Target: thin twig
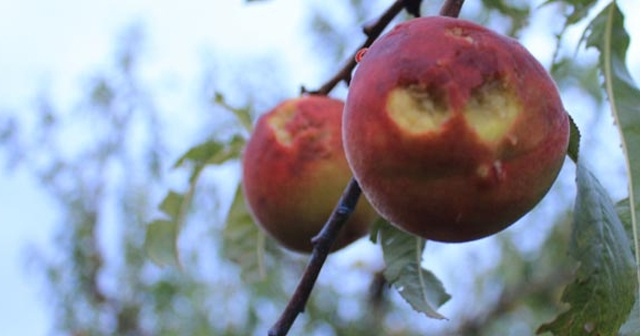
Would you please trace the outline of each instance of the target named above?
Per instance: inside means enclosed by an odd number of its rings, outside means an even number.
[[[321,231],[312,241],[314,246],[310,259],[292,297],[287,306],[278,320],[269,331],[268,336],[283,336],[287,334],[299,314],[303,312],[309,297],[324,263],[338,234],[353,211],[360,196],[361,190],[357,182],[352,177],[339,202]],[[365,26],[363,30],[367,37],[366,41],[355,51],[350,59],[330,80],[315,91],[308,91],[302,87],[303,93],[322,95],[327,95],[341,80],[349,84],[352,72],[356,65],[355,56],[360,49],[368,47],[377,39],[387,26],[404,8],[413,15],[419,15],[419,8],[422,0],[396,0],[373,24]],[[446,0],[440,11],[440,15],[454,17],[458,15],[465,0]]]
[[[364,27],[363,30],[367,37],[366,41],[355,51],[348,61],[334,76],[318,89],[315,91],[307,91],[303,87],[302,91],[305,93],[320,95],[327,95],[339,82],[344,81],[349,84],[351,78],[351,74],[356,65],[355,56],[359,50],[370,46],[384,30],[387,25],[401,12],[405,5],[405,3],[410,3],[410,1],[397,0],[372,24]],[[416,2],[415,0],[411,2]]]
[[[462,7],[464,3],[464,0],[446,0],[442,7],[441,6],[440,15],[443,16],[454,17],[458,17]]]
[[[330,217],[327,223],[316,237],[313,238],[314,248],[308,264],[298,285],[285,310],[279,319],[269,331],[269,336],[277,336],[286,335],[293,324],[298,315],[303,312],[304,308],[322,267],[334,242],[337,235],[355,207],[361,193],[361,189],[355,180],[351,179],[340,200]]]

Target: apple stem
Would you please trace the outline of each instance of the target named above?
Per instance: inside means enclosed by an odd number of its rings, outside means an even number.
[[[270,330],[268,336],[277,336],[286,335],[296,319],[298,314],[302,313],[322,267],[340,230],[353,211],[360,196],[361,190],[357,182],[352,178],[346,188],[340,200],[320,233],[312,239],[314,247],[309,261],[296,289],[285,310],[279,319]]]
[[[462,7],[464,3],[464,0],[446,0],[442,7],[441,6],[440,15],[443,16],[454,17],[458,17]]]
[[[358,183],[352,178],[322,230],[312,239],[313,250],[308,263],[295,291],[285,309],[278,320],[268,332],[268,336],[283,336],[288,333],[298,315],[303,312],[307,301],[334,242],[345,223],[355,208],[361,193],[361,189]],[[352,72],[357,64],[355,57],[361,49],[367,48],[381,35],[385,28],[403,9],[415,16],[420,16],[419,8],[422,0],[396,0],[374,23],[364,26],[363,31],[367,37],[366,41],[354,52],[348,63],[343,66],[334,76],[316,91],[308,91],[302,86],[302,93],[321,95],[327,95],[340,81],[344,81],[348,85],[350,81]],[[458,17],[465,0],[446,0],[440,11],[441,16]]]

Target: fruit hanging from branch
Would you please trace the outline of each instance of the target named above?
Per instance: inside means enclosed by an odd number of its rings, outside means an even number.
[[[270,235],[287,248],[300,252],[312,252],[311,240],[322,228],[352,176],[342,145],[341,127],[344,102],[323,96],[307,96],[285,101],[259,119],[243,155],[243,186],[246,199],[255,221]],[[370,226],[378,216],[363,196],[351,217],[341,232],[333,247],[334,251],[347,245],[366,234]]]
[[[450,242],[462,242],[478,239],[499,232],[512,224],[535,206],[547,192],[555,180],[564,160],[568,144],[569,122],[554,82],[535,58],[516,41],[471,22],[439,16],[413,19],[400,24],[379,39],[363,54],[351,82],[346,102],[343,126],[344,145],[349,164],[365,195],[380,214],[399,228],[431,240]]]

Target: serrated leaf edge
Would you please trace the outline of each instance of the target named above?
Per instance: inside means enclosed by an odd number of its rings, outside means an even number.
[[[603,73],[605,80],[605,89],[610,100],[610,107],[617,126],[619,129],[621,143],[625,154],[625,166],[627,173],[629,192],[629,199],[631,222],[635,248],[636,274],[638,285],[638,295],[640,295],[640,267],[637,266],[640,259],[640,247],[638,242],[639,236],[635,205],[636,203],[635,196],[633,190],[633,180],[632,171],[628,154],[628,145],[622,131],[616,102],[617,98],[613,88],[613,70],[611,67],[612,61],[611,48],[612,44],[613,24],[614,19],[613,16],[617,8],[616,2],[612,1],[608,6],[607,18],[605,27],[604,40],[603,42],[605,47],[602,52],[603,60]]]

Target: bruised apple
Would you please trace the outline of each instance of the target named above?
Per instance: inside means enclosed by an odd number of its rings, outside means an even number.
[[[308,96],[285,101],[259,119],[243,155],[243,187],[247,203],[256,222],[269,234],[287,248],[300,252],[310,252],[312,248],[311,239],[320,231],[340,198],[352,175],[343,150],[341,128],[344,102],[321,96]],[[362,196],[354,212],[334,243],[333,250],[340,249],[366,234],[370,225],[379,216]]]
[[[450,242],[462,242],[478,239],[498,232],[509,226],[535,206],[547,192],[556,178],[565,156],[568,144],[569,122],[555,85],[545,70],[528,51],[514,40],[467,21],[443,17],[427,17],[410,20],[397,26],[374,43],[362,57],[351,83],[346,102],[343,124],[343,135],[346,154],[354,175],[370,202],[380,214],[399,228],[431,240]]]

